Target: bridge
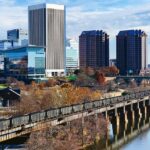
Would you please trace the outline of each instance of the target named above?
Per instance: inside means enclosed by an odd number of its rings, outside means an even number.
[[[116,80],[123,79],[127,82],[128,82],[134,79],[138,85],[140,85],[142,81],[146,84],[149,85],[150,85],[150,76],[135,76],[129,75],[131,76],[116,76]]]
[[[112,124],[112,128],[114,137],[113,136],[112,142],[109,141],[111,140],[107,138],[105,141],[106,142],[105,144],[105,148],[102,150],[104,150],[108,149],[106,150],[119,149],[121,146],[122,148],[122,145],[126,144],[135,138],[140,134],[147,131],[149,129],[150,125],[150,117],[149,116],[145,116],[137,118],[133,123],[132,120],[128,120],[131,122],[128,124],[123,124],[123,126],[120,125],[119,128],[114,125],[116,124]]]
[[[104,99],[97,100],[74,105],[51,109],[25,115],[11,118],[3,120],[0,120],[0,142],[6,141],[16,137],[18,137],[40,129],[54,126],[65,123],[68,123],[76,119],[82,118],[82,121],[84,125],[84,118],[88,116],[94,115],[96,118],[98,114],[103,114],[105,118],[111,121],[111,122],[115,122],[116,126],[118,126],[120,122],[120,118],[123,122],[128,122],[128,116],[130,116],[134,121],[135,116],[144,116],[148,113],[148,109],[150,105],[150,90],[145,90],[139,92],[133,93],[127,94],[129,95],[115,97]]]

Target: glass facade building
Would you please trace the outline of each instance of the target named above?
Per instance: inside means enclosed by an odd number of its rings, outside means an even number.
[[[117,38],[117,57],[116,55],[117,61],[117,66],[120,71],[121,76],[122,75],[131,74],[139,74],[141,70],[142,69],[146,69],[147,67],[147,35],[144,31],[140,30],[127,30],[123,31],[120,31],[116,38]]]
[[[109,66],[109,35],[105,32],[101,30],[94,30],[92,31],[83,31],[81,35],[79,37],[79,48],[80,64],[80,68],[91,67],[96,69],[97,68],[102,67]]]
[[[7,40],[0,40],[0,50],[5,50],[9,47],[11,47],[11,43]]]
[[[26,47],[21,47],[10,49],[4,51],[0,51],[1,57],[3,57],[4,67],[4,75],[8,77],[14,77],[21,80],[36,79],[45,77],[45,52],[43,47],[32,46],[28,46]]]
[[[67,74],[69,74],[73,72],[75,72],[73,71],[79,68],[79,57],[78,42],[76,40],[72,39],[68,39],[66,45],[67,45],[66,48],[66,70]]]

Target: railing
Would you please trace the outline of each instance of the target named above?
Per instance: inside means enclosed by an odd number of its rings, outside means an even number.
[[[124,96],[121,96],[109,98],[98,100],[87,102],[85,102],[81,104],[74,104],[74,105],[57,108],[50,109],[32,113],[26,115],[14,117],[6,119],[0,120],[0,132],[11,129],[19,127],[22,127],[29,124],[36,123],[43,121],[45,121],[51,119],[60,119],[68,115],[72,116],[71,115],[76,113],[88,111],[93,109],[102,108],[108,106],[113,105],[117,103],[125,102],[129,100],[135,99],[139,99],[150,95],[150,90],[146,90],[144,91],[136,92],[128,94]]]

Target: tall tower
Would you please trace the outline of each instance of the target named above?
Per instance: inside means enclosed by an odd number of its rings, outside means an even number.
[[[79,38],[79,48],[80,64],[80,68],[90,67],[95,68],[103,67],[105,66],[109,66],[109,37],[106,32],[93,30],[94,31],[83,31]]]
[[[46,76],[50,77],[53,76],[60,76],[64,74],[65,72],[65,7],[64,5],[46,4],[40,4],[36,5],[30,6],[28,8],[29,30],[29,44],[34,45],[40,46],[44,46],[46,49]]]
[[[144,31],[138,30],[127,30],[123,31],[120,31],[118,35],[117,36],[117,66],[120,71],[120,74],[124,75],[129,74],[139,74],[140,70],[143,69],[147,68],[147,35]]]

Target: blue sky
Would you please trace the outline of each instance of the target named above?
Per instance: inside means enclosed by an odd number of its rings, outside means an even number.
[[[110,57],[115,59],[116,51],[115,41],[116,41],[115,37],[119,30],[132,29],[143,29],[150,37],[150,0],[0,0],[0,38],[6,37],[6,33],[5,33],[7,29],[18,28],[22,28],[27,30],[28,25],[27,10],[27,6],[29,5],[46,2],[66,5],[67,37],[74,37],[78,39],[78,37],[83,30],[93,30],[93,29],[106,31],[110,36]],[[150,47],[150,40],[148,40],[148,50]],[[150,62],[150,56],[149,58],[149,64]]]

